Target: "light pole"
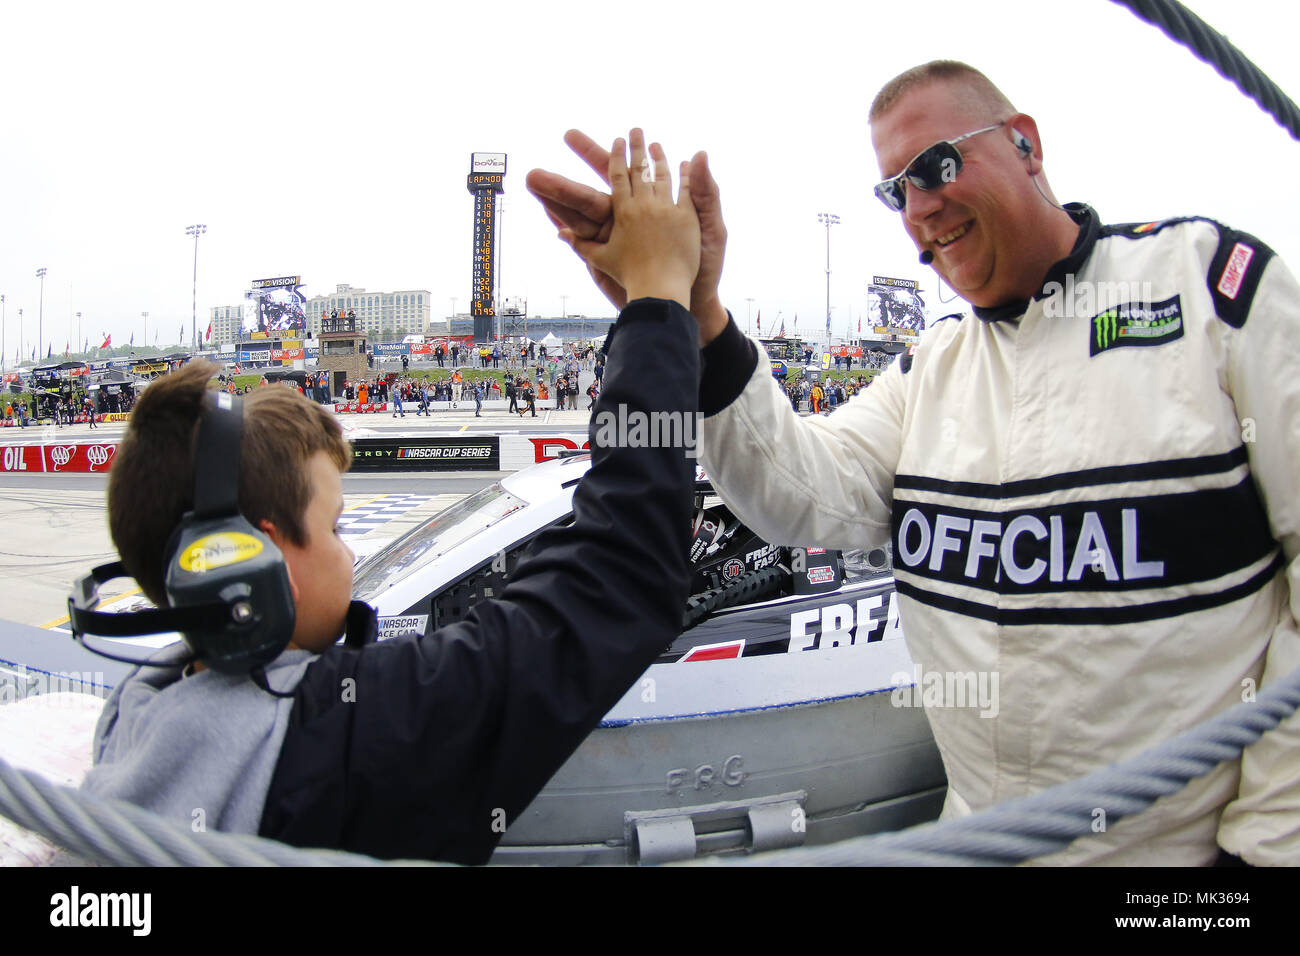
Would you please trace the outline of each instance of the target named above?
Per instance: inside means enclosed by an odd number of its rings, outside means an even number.
[[[77,337],[81,339],[81,324],[82,312],[79,311],[76,313],[77,317]],[[86,351],[83,345],[83,356]]]
[[[40,280],[40,300],[38,316],[38,347],[35,355],[39,356],[39,348],[43,341],[43,288],[44,278],[47,273],[46,267],[42,267],[37,270],[36,275]]]
[[[451,313],[449,316],[447,323],[447,332],[448,338],[447,349],[450,350],[452,331],[452,322],[455,315],[456,303],[458,297],[451,297]]]
[[[21,353],[23,349],[23,309],[19,308],[18,312],[20,321],[20,325],[19,356],[19,363],[21,359]]]
[[[754,298],[747,297],[745,301],[747,302],[747,332],[752,332],[752,305],[755,300]]]
[[[198,350],[196,314],[197,263],[198,237],[205,233],[207,228],[205,224],[196,224],[186,227],[186,235],[194,237],[194,255],[192,299],[192,327],[193,349]]]
[[[148,311],[142,311],[141,315],[144,321],[144,335],[142,344],[142,348],[147,347],[147,327]]]
[[[818,220],[826,225],[826,280],[827,284],[826,301],[827,305],[826,312],[826,325],[827,347],[829,349],[831,342],[830,274],[830,230],[832,225],[839,224],[840,220],[838,215],[827,213],[818,213]]]
[[[0,294],[0,371],[3,371],[5,362],[4,334],[5,330],[4,309],[5,298],[4,294]]]

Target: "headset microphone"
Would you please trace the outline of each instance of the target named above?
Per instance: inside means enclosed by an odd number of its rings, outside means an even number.
[[[934,254],[929,250],[924,250],[919,257],[920,264],[925,265],[930,265],[934,258]]]

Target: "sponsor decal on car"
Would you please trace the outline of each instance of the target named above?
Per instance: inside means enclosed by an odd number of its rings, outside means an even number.
[[[742,656],[746,641],[743,639],[697,646],[692,648],[680,659],[678,663],[738,659]]]
[[[857,599],[854,603],[842,602],[791,612],[789,619],[789,639],[787,653],[841,648],[900,639],[903,635],[898,616],[894,591]]]
[[[824,584],[833,581],[835,577],[835,572],[830,566],[821,566],[808,569],[807,574],[807,578],[810,584]]]
[[[428,615],[407,615],[401,616],[378,617],[378,625],[377,640],[382,641],[407,633],[424,634]]]
[[[724,579],[733,579],[737,578],[744,572],[745,564],[736,558],[731,558],[723,566],[721,572]]]
[[[745,565],[754,570],[757,570],[776,565],[780,557],[781,548],[777,545],[767,545],[758,549],[750,551],[745,555]]]

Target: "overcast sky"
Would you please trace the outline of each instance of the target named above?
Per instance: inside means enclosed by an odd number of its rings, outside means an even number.
[[[464,185],[471,151],[509,154],[499,266],[503,295],[526,297],[530,315],[559,313],[614,314],[523,186],[526,170],[539,165],[597,181],[562,144],[563,131],[574,125],[605,142],[639,124],[677,160],[707,148],[720,185],[729,235],[723,297],[742,324],[761,313],[765,333],[781,315],[804,331],[824,325],[826,234],[817,212],[841,216],[831,235],[832,300],[837,335],[862,315],[871,274],[917,278],[934,309],[937,277],[921,265],[899,222],[870,193],[878,176],[864,115],[880,84],[916,63],[947,56],[979,66],[1040,126],[1048,177],[1059,199],[1090,201],[1110,223],[1201,213],[1255,233],[1292,263],[1300,262],[1300,145],[1205,63],[1108,0],[960,0],[643,3],[500,0],[492,3],[372,2],[2,2],[0,6],[0,294],[4,294],[4,360],[12,365],[23,308],[24,358],[36,342],[41,267],[45,267],[43,340],[60,354],[69,339],[84,339],[143,337],[143,310],[163,346],[189,333],[194,246],[184,227],[206,223],[198,254],[198,328],[202,336],[209,306],[239,304],[251,279],[300,273],[310,296],[344,282],[373,291],[429,289],[435,316],[467,311],[470,297],[472,199]],[[1188,5],[1229,37],[1292,96],[1300,96],[1295,6],[1258,0],[1194,0]]]

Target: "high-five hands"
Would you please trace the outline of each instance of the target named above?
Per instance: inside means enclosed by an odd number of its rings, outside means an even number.
[[[658,142],[651,145],[648,157],[642,130],[632,129],[628,144],[618,138],[607,156],[606,180],[611,187],[611,212],[599,224],[585,217],[574,219],[572,224],[561,218],[560,237],[571,245],[593,273],[606,276],[610,283],[601,285],[603,291],[621,293],[623,301],[614,303],[621,308],[628,301],[646,297],[672,299],[689,309],[692,286],[698,273],[700,258],[700,228],[692,198],[688,163],[681,163],[679,195],[675,203],[666,155]],[[631,167],[625,152],[630,143]]]
[[[722,218],[718,187],[709,170],[706,155],[699,151],[688,165],[691,200],[699,217],[701,236],[699,269],[691,290],[690,308],[700,325],[701,345],[710,341],[726,327],[727,315],[718,298],[718,285],[721,275],[727,235]],[[527,187],[541,203],[554,224],[577,238],[600,242],[608,242],[614,222],[613,203],[610,195],[545,170],[534,169],[527,176]],[[570,130],[565,135],[565,142],[608,183],[610,154],[580,131]],[[628,300],[627,291],[615,278],[597,268],[588,257],[582,256],[595,283],[614,305],[621,309]]]

